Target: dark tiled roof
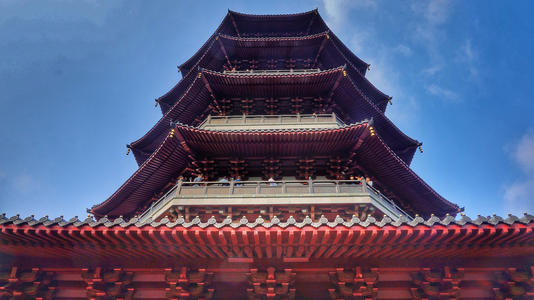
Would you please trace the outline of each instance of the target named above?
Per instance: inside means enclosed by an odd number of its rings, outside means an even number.
[[[255,57],[256,59],[278,57],[285,57],[290,47],[292,55],[311,58],[318,57],[324,68],[333,68],[345,65],[348,74],[369,101],[373,102],[384,113],[389,97],[376,88],[373,84],[369,82],[340,49],[331,37],[334,34],[325,32],[319,34],[294,37],[272,38],[244,38],[222,35],[217,36],[218,40],[212,39],[201,56],[196,60],[194,64],[174,87],[165,94],[157,99],[161,107],[163,114],[167,112],[172,106],[184,93],[197,75],[198,69],[204,68],[221,71],[226,61],[225,55],[220,54],[219,43],[226,49],[230,60]],[[323,49],[320,56],[316,55],[319,49]],[[324,40],[330,41],[322,48]]]
[[[351,116],[353,122],[373,117],[377,131],[391,149],[405,162],[409,165],[419,142],[409,137],[394,125],[374,103],[365,98],[354,82],[347,76],[343,76],[345,68],[339,67],[333,69],[316,72],[285,74],[268,73],[264,74],[250,74],[222,73],[205,69],[201,71],[203,76],[209,83],[210,88],[216,93],[229,94],[241,91],[243,86],[252,87],[253,92],[246,94],[251,97],[262,96],[272,96],[276,94],[289,95],[320,94],[334,89],[337,83],[339,84],[335,90],[334,98],[338,105]],[[140,166],[153,152],[160,144],[168,131],[170,121],[176,121],[185,124],[190,124],[212,101],[209,91],[202,79],[197,77],[184,94],[151,129],[144,136],[130,144],[137,162]],[[264,94],[267,90],[271,94]]]
[[[367,171],[384,180],[395,194],[399,194],[404,201],[401,206],[411,204],[421,215],[428,216],[433,212],[442,216],[446,213],[456,214],[459,210],[458,206],[444,199],[411,170],[407,164],[388,147],[378,135],[370,136],[368,128],[372,125],[372,120],[332,129],[269,129],[247,130],[223,130],[215,131],[196,128],[177,123],[175,129],[186,141],[188,146],[196,152],[206,155],[235,153],[265,155],[269,152],[285,151],[288,142],[294,142],[299,146],[290,149],[296,154],[306,151],[314,153],[330,153],[348,150],[357,143],[358,139],[367,140],[355,150]],[[153,154],[143,164],[137,172],[106,201],[94,207],[92,212],[99,216],[108,215],[115,218],[120,215],[131,216],[139,205],[145,203],[174,176],[186,167],[187,153],[175,135],[170,134]],[[173,164],[165,163],[172,160]],[[288,136],[287,132],[294,133]]]
[[[304,220],[298,223],[292,216],[283,222],[275,216],[271,221],[267,221],[260,217],[252,221],[243,216],[239,223],[234,223],[228,218],[219,223],[213,216],[206,222],[201,222],[200,218],[196,217],[187,223],[184,218],[179,218],[173,222],[166,218],[157,222],[149,219],[144,222],[140,222],[136,217],[126,220],[120,217],[112,221],[105,216],[96,220],[89,216],[85,219],[81,220],[76,217],[66,220],[62,217],[51,219],[47,216],[36,220],[33,215],[22,219],[19,215],[8,217],[4,214],[0,215],[0,227],[10,225],[39,227],[37,226],[51,227],[55,226],[64,227],[72,226],[77,227],[87,226],[94,227],[99,227],[103,226],[108,228],[117,226],[124,227],[141,227],[148,226],[152,227],[167,226],[169,229],[178,226],[187,228],[196,226],[202,228],[210,227],[210,226],[218,228],[227,227],[237,228],[240,227],[247,227],[251,228],[260,227],[269,228],[275,226],[283,228],[293,226],[300,228],[307,226],[311,226],[317,228],[322,226],[335,227],[339,226],[350,227],[360,226],[366,228],[370,226],[376,226],[381,228],[385,226],[392,226],[396,227],[407,226],[415,227],[420,226],[432,227],[433,226],[446,226],[455,225],[459,226],[470,225],[480,226],[485,224],[496,226],[500,224],[512,225],[517,223],[527,225],[534,222],[534,216],[526,213],[520,218],[510,214],[506,219],[499,216],[486,217],[478,216],[475,220],[463,215],[458,218],[448,215],[441,219],[436,216],[432,216],[426,220],[418,216],[412,220],[402,217],[396,221],[386,216],[382,219],[378,220],[371,216],[365,220],[361,220],[356,217],[346,220],[338,216],[334,221],[328,221],[323,215],[316,221],[312,221],[311,217],[306,216]]]

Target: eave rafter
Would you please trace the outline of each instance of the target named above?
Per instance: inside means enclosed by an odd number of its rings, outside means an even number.
[[[232,64],[229,58],[226,50],[222,42],[219,38],[219,36],[217,36],[216,39],[218,42],[219,46],[225,57],[227,63],[231,70],[233,68]]]
[[[314,65],[317,65],[318,61],[319,58],[326,44],[330,39],[329,33],[327,31],[324,36],[324,38],[314,59]]]
[[[234,90],[216,91],[224,84],[235,84],[240,90],[246,80],[259,85],[259,81],[271,81],[286,80],[282,78],[292,77],[301,81],[306,82],[311,79],[318,84],[324,85],[323,80],[334,81],[328,84],[330,91],[324,92],[325,98],[323,107],[326,111],[339,103],[333,103],[334,96],[342,85],[345,91],[341,99],[349,99],[345,96],[352,95],[363,100],[360,104],[365,106],[370,115],[362,118],[373,117],[377,123],[380,132],[392,146],[393,150],[409,163],[415,148],[419,143],[404,134],[385,117],[378,107],[363,95],[346,72],[345,67],[339,67],[334,69],[317,72],[281,75],[275,74],[243,74],[221,73],[205,69],[201,69],[186,92],[150,131],[141,138],[130,144],[137,158],[140,149],[144,150],[143,158],[152,153],[147,147],[156,147],[151,143],[147,143],[148,140],[157,138],[155,134],[162,134],[162,129],[167,127],[170,120],[192,125],[189,121],[183,121],[185,117],[194,120],[194,124],[200,124],[210,111],[220,115],[224,114],[222,105],[218,99],[217,93],[222,93],[227,97],[232,95],[226,95]],[[198,102],[203,96],[194,96],[202,93],[201,89],[205,89],[204,93],[210,97],[208,106],[198,111],[195,118],[184,112],[193,108],[192,103],[207,103],[204,101]],[[362,116],[356,117],[352,115],[351,120],[343,119],[348,123],[361,120]],[[354,91],[348,92],[347,88]],[[410,152],[404,154],[405,150]],[[183,117],[178,118],[179,114]],[[390,130],[385,132],[382,130]]]
[[[340,82],[341,82],[342,78],[346,76],[346,72],[344,68],[343,67],[343,71],[339,73],[335,82],[332,87],[328,93],[325,104],[326,104],[326,108],[330,108],[332,105],[332,99],[334,94],[336,90],[339,86]]]
[[[264,43],[267,42],[282,42],[287,43],[293,41],[308,41],[315,38],[316,39],[321,38],[320,42],[315,46],[318,48],[325,37],[330,39],[332,42],[332,37],[330,31],[324,31],[326,32],[315,33],[310,35],[293,37],[263,37],[245,38],[232,36],[222,33],[218,33],[206,47],[202,56],[195,60],[195,64],[190,68],[188,73],[184,77],[190,76],[190,72],[194,69],[195,66],[199,66],[199,64],[209,51],[213,51],[212,45],[217,39],[220,46],[220,43],[225,44],[227,39],[231,43],[248,43],[255,41]],[[349,64],[354,70],[354,75],[359,74],[362,76],[361,81],[368,85],[365,78],[360,73],[354,65],[346,56],[335,43],[332,43],[334,51],[338,52],[338,56],[344,60],[343,64]],[[226,48],[226,61],[232,61],[232,57],[230,57],[227,47]],[[376,88],[370,86],[370,92],[374,94],[378,93],[380,91],[375,91]],[[321,53],[326,49],[326,41],[323,45],[322,50],[318,52]],[[222,53],[222,47],[217,47]],[[316,57],[309,57],[313,60]],[[205,67],[207,66],[200,65],[200,67]]]
[[[316,8],[314,11],[314,14],[312,18],[311,18],[306,30],[306,35],[309,35],[313,24],[315,20],[318,16],[318,11]]]
[[[204,85],[210,94],[211,100],[212,98],[212,102],[215,106],[213,107],[216,111],[218,114],[222,114],[222,112],[221,107],[213,90],[210,85],[209,81],[207,80],[205,76],[203,76],[203,71],[201,71],[198,76],[201,78],[204,84]]]
[[[228,14],[230,17],[234,30],[235,30],[238,37],[241,37],[240,32],[234,18],[233,14],[229,11]]]

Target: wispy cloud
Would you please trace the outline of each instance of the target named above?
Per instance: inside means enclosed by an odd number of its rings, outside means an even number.
[[[428,24],[434,26],[442,24],[446,22],[450,14],[451,2],[450,0],[431,0],[429,1],[413,1],[411,7],[414,12],[420,14],[424,17]]]
[[[413,22],[413,40],[425,48],[430,58],[429,67],[425,68],[426,72],[431,71],[431,76],[442,70],[442,67],[437,68],[435,67],[444,65],[444,59],[442,56],[439,46],[443,39],[444,34],[442,26],[446,23],[451,13],[452,7],[452,1],[448,0],[433,0],[429,1],[416,1],[412,2],[411,9],[414,15]]]
[[[25,173],[24,174],[20,174],[14,177],[11,181],[11,186],[14,191],[19,194],[28,194],[33,192],[39,189],[40,185],[39,181],[35,179],[32,175]]]
[[[426,89],[429,94],[436,96],[444,100],[451,101],[457,101],[460,99],[458,95],[459,94],[457,94],[451,90],[441,87],[435,84],[432,84],[428,86],[427,85]]]
[[[506,212],[517,214],[534,211],[534,131],[530,131],[523,135],[520,140],[511,147],[510,152],[511,157],[517,166],[523,171],[523,177],[511,183],[504,187],[504,192],[503,197],[505,204],[505,208]]]
[[[442,70],[443,66],[444,65],[432,65],[422,70],[423,75],[433,76],[438,73],[438,72]]]
[[[323,5],[325,9],[327,19],[330,26],[332,30],[337,31],[342,29],[344,24],[347,20],[348,15],[351,10],[356,8],[373,9],[377,8],[377,1],[371,0],[360,0],[356,1],[346,0],[323,0]]]
[[[412,55],[412,51],[411,48],[403,44],[401,44],[394,48],[394,51],[403,55],[404,56],[410,56]]]
[[[512,152],[512,156],[515,161],[522,170],[527,174],[534,176],[534,130],[525,134],[516,145]]]
[[[407,57],[412,55],[413,51],[409,44],[400,43],[393,47],[388,44],[389,40],[385,39],[375,31],[374,24],[370,23],[366,23],[365,28],[360,28],[349,17],[353,15],[379,13],[381,1],[348,1],[324,0],[323,3],[326,13],[325,18],[332,30],[339,34],[349,36],[348,45],[358,56],[371,65],[371,70],[367,73],[366,78],[381,91],[389,95],[394,97],[395,105],[388,107],[387,113],[394,123],[402,127],[407,127],[412,126],[416,118],[418,106],[416,101],[412,94],[406,91],[402,82],[401,69],[397,67],[396,61],[400,56]],[[345,30],[350,27],[350,31]]]
[[[472,44],[471,39],[467,39],[458,50],[457,54],[456,61],[464,65],[469,73],[471,79],[476,79],[479,75],[477,64],[478,58],[478,54],[473,48]]]
[[[503,197],[505,202],[505,213],[511,213],[517,215],[521,215],[525,212],[531,213],[534,209],[534,179],[527,179],[529,180],[514,182],[506,187],[504,193]]]

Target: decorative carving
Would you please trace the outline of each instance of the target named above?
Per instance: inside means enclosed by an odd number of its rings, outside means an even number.
[[[280,161],[281,160],[270,157],[272,158],[265,159],[263,162],[264,171],[263,172],[266,178],[271,178],[271,177],[275,179],[278,178],[281,173],[280,166]]]
[[[22,271],[17,267],[13,266],[10,271],[0,272],[0,299],[53,299],[56,288],[56,284],[54,280],[54,272],[44,272],[37,268],[33,268],[27,271]]]
[[[199,167],[200,173],[204,175],[204,180],[211,180],[216,178],[215,170],[214,165],[215,161],[206,157],[207,158],[200,159],[198,162],[200,166]]]
[[[229,170],[230,176],[235,179],[239,176],[242,180],[246,178],[247,170],[247,165],[248,165],[245,161],[236,157],[229,160],[230,167]]]
[[[121,299],[125,300],[134,299],[134,289],[131,285],[133,277],[133,272],[125,272],[120,268],[116,268],[109,270],[104,270],[98,267],[92,270],[84,268],[81,275],[83,279],[87,284],[86,290],[88,299],[102,300],[111,298],[114,299]]]
[[[328,169],[329,178],[339,180],[344,180],[349,178],[346,178],[346,172],[348,169],[348,165],[346,160],[341,158],[338,154],[338,156],[332,157],[331,157],[327,163]]]
[[[250,269],[250,273],[247,273],[251,288],[247,288],[247,297],[249,300],[266,299],[295,299],[295,291],[294,284],[296,273],[292,272],[292,269],[285,269],[282,271],[278,271],[273,267],[269,267],[264,271],[260,271],[257,269]]]
[[[271,97],[272,98],[269,98],[265,99],[265,103],[266,109],[267,114],[271,115],[275,115],[279,113],[279,100]]]
[[[375,286],[378,280],[378,273],[376,269],[371,269],[364,272],[361,267],[357,267],[352,270],[346,270],[343,268],[337,268],[335,272],[329,272],[331,283],[336,287],[328,290],[331,299],[376,299],[377,289]]]
[[[413,272],[411,275],[415,286],[410,289],[413,299],[434,299],[437,297],[447,297],[450,299],[458,299],[460,287],[459,288],[460,283],[464,276],[463,268],[455,268],[445,267],[442,269],[435,269],[425,268],[418,272]]]
[[[302,98],[298,97],[294,98],[291,98],[290,101],[291,112],[294,114],[297,114],[302,113],[302,109],[304,100]]]
[[[254,106],[254,100],[245,98],[246,99],[241,99],[241,110],[242,114],[247,115],[251,114],[252,111]]]
[[[296,166],[299,168],[296,170],[297,176],[297,178],[306,180],[314,178],[315,170],[316,172],[315,163],[315,159],[307,157],[303,158],[305,159],[300,159],[296,162]]]
[[[324,113],[326,112],[327,104],[323,98],[319,96],[320,97],[314,97],[312,101],[313,101],[313,111],[316,113]]]
[[[310,58],[261,58],[257,59],[251,58],[253,59],[235,59],[231,61],[231,64],[225,63],[223,66],[223,70],[230,72],[234,71],[263,70],[282,70],[299,69],[322,68],[323,65],[320,61],[314,62],[314,60]]]
[[[220,115],[225,116],[229,114],[232,108],[232,100],[227,98],[224,98],[219,100],[220,104],[220,113],[217,115]],[[214,111],[213,111],[214,113],[216,112]]]
[[[534,266],[530,266],[530,270],[526,268],[522,269],[516,268],[509,268],[505,271],[500,271],[494,272],[494,285],[493,289],[496,299],[531,299],[534,295]]]
[[[170,286],[164,290],[167,298],[175,300],[196,299],[212,299],[215,290],[211,288],[213,273],[211,272],[207,272],[206,269],[199,269],[195,271],[188,270],[186,267],[182,267],[179,271],[175,272],[171,269],[165,269],[165,280]]]

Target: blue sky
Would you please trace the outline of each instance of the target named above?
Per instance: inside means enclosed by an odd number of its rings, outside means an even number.
[[[136,170],[136,164],[132,156],[125,156],[125,145],[142,136],[161,116],[159,108],[154,108],[154,98],[161,96],[180,80],[176,66],[191,57],[217,27],[228,9],[249,13],[295,13],[317,8],[330,27],[355,54],[372,65],[367,77],[380,89],[394,98],[386,114],[408,135],[423,142],[424,153],[416,153],[412,168],[437,191],[451,201],[465,207],[468,216],[534,212],[534,103],[531,89],[534,76],[534,22],[531,17],[534,3],[529,1],[478,1],[441,0],[423,1],[186,1],[23,1],[0,0],[0,210],[10,215],[86,216],[85,209],[106,199]]]

